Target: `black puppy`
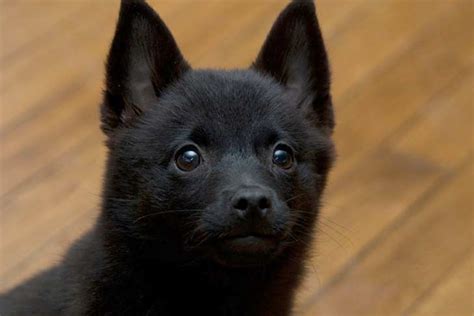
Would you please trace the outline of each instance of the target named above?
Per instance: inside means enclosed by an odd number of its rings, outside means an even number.
[[[145,2],[138,1],[122,1],[116,33],[108,56],[106,83],[102,108],[102,128],[106,135],[109,150],[103,195],[102,210],[95,228],[72,247],[62,263],[4,295],[1,300],[2,315],[278,315],[289,315],[295,291],[300,279],[317,216],[321,196],[333,158],[333,145],[330,138],[334,125],[327,58],[313,3],[309,1],[293,1],[278,18],[251,69],[230,71],[193,70],[183,58],[171,34],[159,17]]]

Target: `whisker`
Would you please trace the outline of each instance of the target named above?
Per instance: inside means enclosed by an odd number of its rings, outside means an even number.
[[[284,203],[288,203],[288,202],[298,198],[304,195],[306,193],[300,193],[302,194],[298,194],[284,201]]]
[[[176,213],[192,213],[197,212],[202,210],[200,209],[183,209],[179,210],[172,210],[162,211],[146,214],[137,218],[133,223],[135,224],[140,221],[146,218],[154,216],[161,215]]]
[[[320,215],[320,220],[318,223],[327,227],[332,230],[343,238],[352,246],[353,246],[353,242],[352,241],[349,237],[339,230],[331,225],[337,226],[348,231],[352,233],[353,232],[349,229],[327,218]],[[291,209],[291,210],[299,213],[308,214],[314,214],[312,213],[314,212],[297,209]],[[329,222],[327,223],[323,222],[325,221]]]
[[[339,246],[339,248],[343,249],[347,249],[338,239],[333,236],[328,232],[322,229],[321,227],[317,226],[316,229],[316,231],[325,235],[331,239],[329,240],[331,240]]]
[[[290,210],[305,214],[315,214],[315,212],[313,211],[296,209],[292,208],[290,208]]]
[[[333,220],[329,219],[329,218],[322,215],[319,215],[322,220],[326,220],[326,221],[343,229],[349,232],[353,233],[354,232],[350,229],[338,223]]]
[[[347,249],[340,241],[327,231],[325,230],[321,227],[317,225],[315,228],[317,232],[318,232],[325,235],[326,236],[335,243],[341,248],[343,249]],[[301,223],[295,222],[293,229],[294,232],[301,234],[304,236],[311,236],[307,230],[306,232],[307,227],[303,226]]]
[[[343,233],[339,231],[339,230],[333,227],[327,223],[322,222],[324,221],[319,221],[319,224],[324,225],[335,232],[336,233],[347,241],[352,247],[354,246],[352,240],[347,236]]]
[[[306,241],[299,239],[297,239],[294,235],[289,232],[288,231],[288,235],[294,239],[296,243],[297,242],[298,242],[302,243],[310,248],[311,248],[312,245],[308,244]]]

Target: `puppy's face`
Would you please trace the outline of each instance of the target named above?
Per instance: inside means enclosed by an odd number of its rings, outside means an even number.
[[[130,3],[122,6],[120,18],[108,62],[107,88],[102,109],[104,130],[109,137],[108,142],[110,150],[107,185],[104,196],[105,208],[117,213],[113,215],[120,226],[136,237],[154,240],[169,238],[171,247],[190,253],[199,253],[226,266],[243,266],[265,264],[292,247],[301,247],[307,243],[316,218],[319,201],[332,159],[333,148],[329,136],[333,126],[327,62],[312,3],[290,4],[276,22],[252,69],[237,71],[195,71],[185,62],[169,32],[153,10],[143,3]]]

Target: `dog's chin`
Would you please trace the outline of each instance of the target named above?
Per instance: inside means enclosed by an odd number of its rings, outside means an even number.
[[[271,236],[261,236],[250,235],[246,236],[240,236],[218,240],[213,247],[213,256],[215,261],[219,264],[227,267],[238,268],[252,267],[265,265],[269,263],[281,252],[282,248],[281,243],[279,238]]]

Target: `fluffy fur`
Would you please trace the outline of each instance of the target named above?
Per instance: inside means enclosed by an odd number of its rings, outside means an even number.
[[[334,125],[327,58],[313,3],[309,1],[293,1],[278,17],[253,65],[248,70],[193,70],[183,57],[169,30],[152,8],[142,1],[122,1],[116,32],[108,57],[104,101],[101,108],[102,128],[107,137],[108,154],[101,213],[94,228],[70,249],[61,264],[35,277],[2,296],[0,300],[2,315],[254,315],[288,315],[291,310],[294,293],[300,280],[317,217],[321,196],[333,158],[331,135]],[[184,145],[200,153],[200,164],[192,170],[179,170],[176,159]],[[278,167],[272,157],[279,148],[283,148],[292,155],[288,166]]]

